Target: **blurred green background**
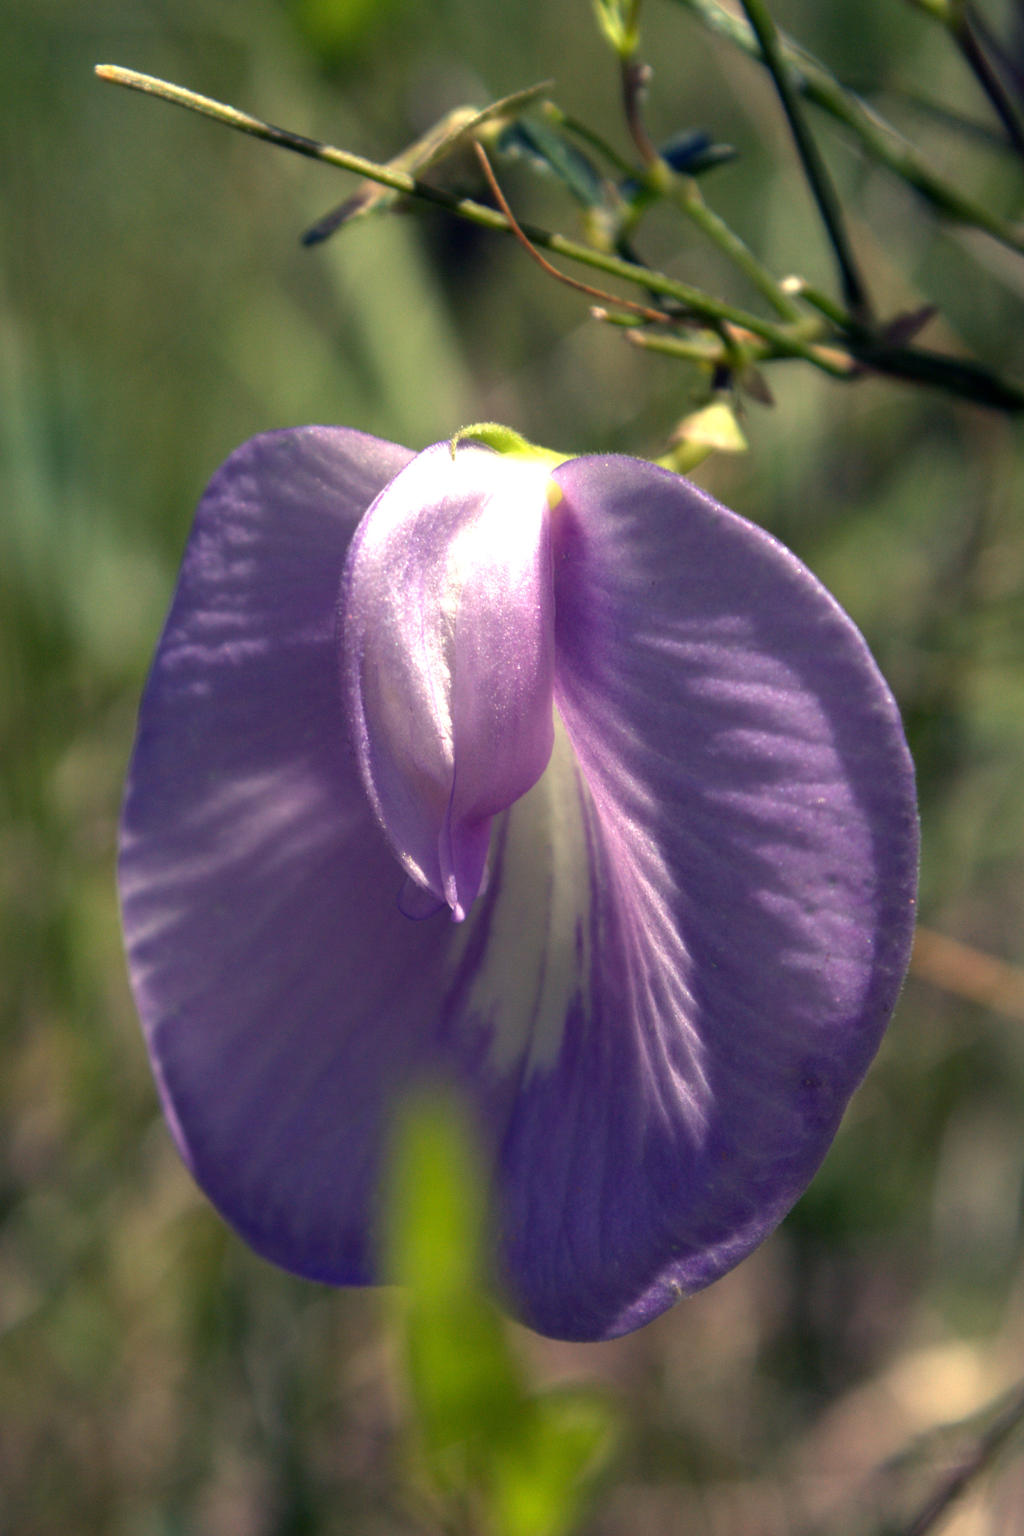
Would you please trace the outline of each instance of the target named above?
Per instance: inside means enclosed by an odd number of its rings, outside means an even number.
[[[404,1456],[409,1409],[389,1302],[377,1294],[332,1293],[273,1272],[227,1233],[183,1173],[160,1118],[122,967],[113,880],[116,819],[137,701],[196,501],[211,472],[239,441],[267,427],[337,421],[419,447],[472,420],[499,419],[554,447],[656,453],[691,402],[695,376],[588,320],[586,300],[547,280],[513,243],[422,210],[365,222],[308,251],[297,235],[354,187],[349,178],[93,80],[97,61],[136,67],[381,160],[447,110],[555,77],[557,100],[627,150],[614,64],[584,0],[116,0],[4,0],[0,20],[0,1497],[4,1536],[268,1536],[436,1531]],[[882,1529],[873,1509],[911,1510],[957,1445],[930,1431],[987,1405],[1024,1370],[1024,954],[1024,463],[1018,424],[894,384],[838,385],[789,365],[771,375],[777,406],[748,410],[749,455],[708,461],[696,477],[724,501],[779,533],[822,576],[864,629],[900,699],[920,769],[924,839],[922,921],[966,948],[923,952],[882,1053],[814,1186],[778,1234],[735,1273],[640,1334],[603,1346],[554,1345],[510,1326],[511,1345],[531,1382],[606,1385],[626,1427],[580,1528],[592,1536],[766,1536]],[[769,82],[667,0],[648,0],[642,53],[657,64],[648,110],[654,137],[701,125],[742,152],[706,182],[707,195],[772,266],[830,286],[833,272]],[[938,224],[906,191],[826,127],[820,136],[849,210],[854,241],[882,309],[938,302],[932,344],[969,347],[1020,379],[1024,366],[1024,260]],[[953,176],[1019,217],[1020,170],[909,105],[921,90],[984,120],[985,106],[958,60],[904,0],[778,0],[777,19],[880,102]],[[750,298],[690,229],[658,214],[642,242],[649,261],[744,303]],[[1011,1460],[965,1501],[946,1528],[958,1536],[1012,1536],[1024,1529],[1024,1478]],[[524,216],[578,233],[559,191],[513,166],[502,179]],[[919,1453],[876,1486],[874,1469],[923,1435]]]

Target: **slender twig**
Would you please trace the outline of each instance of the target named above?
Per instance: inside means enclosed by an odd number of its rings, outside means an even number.
[[[722,337],[708,333],[697,333],[690,337],[657,338],[650,332],[636,328],[626,330],[626,339],[640,348],[658,351],[667,350],[668,355],[714,368],[728,367],[731,362],[728,345]],[[594,318],[614,324],[619,323],[614,316],[595,309]],[[649,345],[657,339],[670,341],[669,349]]]
[[[865,323],[870,317],[870,305],[865,284],[860,274],[847,232],[839,201],[823,158],[805,119],[797,91],[793,86],[773,18],[763,0],[740,0],[760,46],[765,64],[771,74],[793,136],[806,178],[832,245],[839,271],[844,299],[852,315]]]
[[[785,321],[795,322],[801,318],[802,311],[783,290],[777,279],[721,217],[709,207],[694,176],[677,174],[657,150],[647,130],[643,108],[651,73],[649,66],[630,59],[621,66],[624,110],[631,137],[646,168],[651,193],[668,197],[739,270]]]
[[[928,1536],[948,1514],[952,1506],[978,1477],[988,1470],[1015,1433],[1024,1423],[1024,1390],[1016,1390],[1005,1408],[981,1437],[966,1460],[952,1472],[932,1494],[918,1513],[904,1529],[902,1536]]]
[[[1017,57],[1012,47],[1007,45],[994,31],[985,14],[971,4],[971,24],[982,46],[987,52],[989,58],[1002,72],[1002,77],[1012,88],[1018,98],[1024,101],[1024,65]]]
[[[997,62],[1014,77],[1004,50],[983,18],[967,0],[910,0],[913,4],[941,26],[951,39],[974,76],[1000,121],[1006,137],[999,142],[1024,155],[1024,119],[1017,104],[1000,75]]]
[[[612,146],[603,138],[580,120],[565,112],[553,102],[547,102],[544,111],[549,120],[578,138],[600,154],[621,178],[627,178],[635,175],[635,167],[630,163]]]
[[[732,229],[706,202],[695,177],[682,177],[673,172],[668,191],[669,198],[734,264],[783,319],[791,322],[798,320],[803,312],[793,301],[776,278]],[[848,323],[850,316],[843,316],[844,323]]]
[[[549,91],[552,82],[547,81],[492,103],[483,110],[467,107],[455,108],[387,163],[388,169],[401,171],[417,177],[474,137],[489,124],[513,117]],[[363,181],[358,191],[306,230],[301,238],[304,245],[316,244],[326,239],[345,223],[358,216],[385,209],[400,195],[396,191]]]
[[[857,375],[859,369],[846,351],[825,345],[801,346],[799,351],[786,349],[786,344],[769,344],[752,337],[738,338],[732,327],[725,327],[726,335],[718,349],[706,340],[695,340],[638,329],[626,331],[631,343],[644,349],[687,360],[710,361],[731,367],[736,363],[737,341],[742,340],[744,358],[754,361],[767,361],[773,358],[798,356],[814,363],[820,370],[837,379],[848,379]]]
[[[850,318],[843,307],[829,295],[825,294],[799,277],[786,279],[784,285],[788,291],[798,293],[805,303],[811,306],[826,317],[841,331],[848,327]]]
[[[972,10],[966,4],[956,8],[950,26],[952,36],[1001,122],[1010,141],[1019,154],[1024,155],[1024,120],[1016,103],[1005,87],[985,50],[983,37],[976,23]]]
[[[605,303],[609,303],[654,323],[672,322],[673,317],[663,310],[656,310],[582,282],[560,271],[533,245],[514,215],[498,181],[483,145],[477,141],[473,144],[475,152],[491,191],[510,226],[513,234],[529,255],[545,273],[575,290]]]
[[[478,226],[513,235],[512,225],[502,211],[422,182],[409,173],[272,125],[220,102],[162,80],[114,65],[99,65],[94,71],[100,79],[148,94],[203,115],[246,134],[366,178],[405,195],[427,201]],[[665,274],[525,222],[519,226],[535,246],[660,295],[713,326],[725,321],[747,329],[778,346],[780,356],[802,356],[814,362],[812,341],[803,334],[781,326]]]
[[[994,375],[987,369],[971,361],[945,355],[928,349],[880,343],[871,338],[861,339],[851,336],[845,339],[849,353],[862,364],[866,371],[898,379],[911,384],[924,384],[965,400],[1013,413],[1024,411],[1024,390]]]
[[[517,229],[531,245],[644,290],[673,304],[676,318],[694,319],[713,331],[734,330],[760,338],[763,358],[800,358],[832,376],[854,377],[861,368],[884,372],[1014,412],[1024,411],[1024,393],[976,365],[909,348],[895,348],[873,338],[869,347],[852,334],[829,332],[825,314],[807,314],[797,323],[779,323],[734,305],[638,262],[569,239],[559,233],[511,220],[504,212],[424,183],[405,170],[379,163],[267,123],[227,105],[156,78],[106,64],[95,69],[101,79],[161,98],[252,136],[363,177],[403,195],[426,201],[481,227],[515,236]]]
[[[962,139],[974,141],[988,150],[1009,154],[1014,154],[1014,147],[997,127],[990,123],[939,102],[923,92],[887,81],[882,89],[887,99],[906,107],[938,124],[959,134]]]
[[[652,72],[649,65],[630,59],[622,61],[620,73],[624,112],[630,135],[643,163],[652,171],[660,167],[662,162],[657,150],[647,131],[643,107]]]
[[[781,33],[779,43],[794,89],[854,133],[865,151],[913,188],[939,213],[957,222],[980,229],[1011,249],[1024,254],[1024,226],[1010,223],[944,179],[903,135],[853,92],[844,87],[822,63]],[[723,37],[758,62],[763,62],[761,48],[751,26],[715,0],[675,0],[715,34]]]

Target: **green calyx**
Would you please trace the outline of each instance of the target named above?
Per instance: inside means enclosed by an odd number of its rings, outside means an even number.
[[[573,456],[534,445],[514,430],[499,423],[486,422],[473,424],[461,429],[452,436],[450,445],[453,458],[460,444],[469,441],[478,443],[498,453],[529,461],[547,464],[552,468]]]

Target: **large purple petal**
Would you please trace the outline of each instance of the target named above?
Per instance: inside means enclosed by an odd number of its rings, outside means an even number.
[[[415,948],[405,957],[369,943],[357,965],[354,939],[392,922],[400,874],[373,822],[348,743],[336,666],[337,593],[345,555],[358,519],[381,489],[413,456],[403,448],[340,429],[314,428],[259,437],[238,450],[214,477],[200,505],[170,612],[143,699],[123,814],[120,863],[122,914],[132,980],[166,1112],[186,1161],[226,1216],[268,1257],[325,1278],[366,1276],[365,1244],[335,1214],[361,1199],[367,1174],[345,1105],[368,1085],[368,1113],[377,1105],[375,1018],[414,963],[418,925],[406,924]]]
[[[525,1079],[503,1149],[506,1263],[511,1274],[529,1273],[532,1305],[545,1330],[585,1339],[635,1327],[730,1268],[770,1231],[811,1178],[878,1043],[906,968],[914,918],[917,830],[912,769],[894,702],[857,630],[810,573],[786,549],[676,477],[638,460],[593,458],[570,461],[553,472],[565,498],[553,514],[556,606],[556,700],[585,790],[578,819],[586,832],[591,891],[575,922],[583,977],[553,1064]]]
[[[482,1142],[494,1151],[514,1105],[523,1053],[539,1010],[550,1016],[557,1040],[571,970],[545,963],[558,834],[546,835],[552,811],[548,773],[521,804],[540,836],[535,852],[525,842],[460,925],[443,913],[413,922],[398,908],[403,876],[367,800],[349,730],[339,674],[338,595],[345,558],[358,518],[413,455],[357,433],[323,428],[273,434],[243,445],[214,477],[200,504],[170,612],[144,695],[123,813],[119,876],[124,930],[132,982],[165,1111],[186,1164],[228,1221],[263,1255],[310,1278],[351,1285],[377,1280],[380,1163],[396,1108],[411,1089],[439,1081],[461,1086],[476,1109]],[[516,1286],[524,1316],[532,1317],[529,1275]]]

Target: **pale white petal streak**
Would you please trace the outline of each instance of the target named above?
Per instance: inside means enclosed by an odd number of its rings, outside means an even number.
[[[541,779],[495,824],[492,878],[469,922],[449,951],[452,970],[464,969],[468,977],[462,1002],[469,1028],[483,1033],[489,1070],[499,1081],[511,1074],[522,1084],[556,1062],[562,1045],[565,1020],[576,1008],[589,1013],[592,956],[591,869],[589,837],[590,802],[562,723],[556,715],[553,753]]]

